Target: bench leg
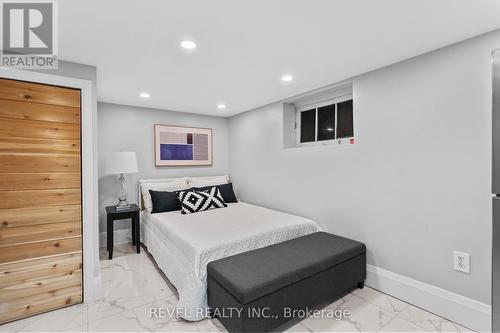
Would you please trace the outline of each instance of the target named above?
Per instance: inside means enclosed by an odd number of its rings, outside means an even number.
[[[364,285],[364,280],[363,282],[359,282],[357,285],[357,286],[359,289],[363,289],[365,284]]]

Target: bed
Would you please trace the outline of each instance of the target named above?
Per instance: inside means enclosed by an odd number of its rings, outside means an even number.
[[[212,261],[247,251],[278,243],[316,232],[322,229],[312,220],[241,202],[228,204],[226,208],[215,209],[197,213],[182,215],[179,211],[151,214],[144,210],[141,213],[141,240],[160,268],[176,288],[179,296],[177,311],[178,315],[186,320],[195,321],[203,319],[207,316],[207,264]]]

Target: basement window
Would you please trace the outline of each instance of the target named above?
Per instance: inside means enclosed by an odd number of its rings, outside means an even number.
[[[353,104],[352,93],[341,97],[320,102],[301,106],[297,108],[296,119],[297,145],[302,146],[316,144],[341,143],[354,137],[353,116]]]

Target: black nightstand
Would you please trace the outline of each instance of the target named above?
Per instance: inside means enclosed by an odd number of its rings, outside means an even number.
[[[138,253],[140,253],[140,213],[139,207],[135,204],[131,204],[130,208],[119,210],[117,210],[115,206],[110,206],[106,207],[107,217],[107,243],[108,257],[112,260],[114,238],[113,237],[113,224],[114,220],[128,219],[129,217],[132,221],[132,241],[134,246],[135,244]]]

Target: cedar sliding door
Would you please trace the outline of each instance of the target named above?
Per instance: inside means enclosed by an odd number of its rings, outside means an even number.
[[[0,324],[9,321],[72,304],[82,302],[82,234],[81,209],[80,90],[4,79],[0,79]]]

